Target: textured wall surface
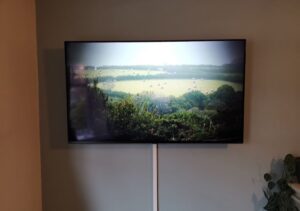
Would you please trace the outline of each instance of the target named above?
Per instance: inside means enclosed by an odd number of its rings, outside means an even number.
[[[35,3],[33,0],[0,0],[0,9],[0,71],[0,210],[7,211],[40,211],[42,207],[41,192],[40,142],[39,132],[38,93],[37,59],[36,38]]]
[[[265,202],[262,192],[263,173],[270,170],[272,162],[275,166],[278,159],[288,152],[300,155],[299,133],[300,105],[300,39],[300,2],[296,0],[281,1],[277,0],[229,0],[225,1],[217,0],[102,0],[37,0],[40,98],[43,177],[44,211],[148,211],[152,210],[151,161],[151,145],[66,145],[66,121],[63,42],[67,40],[89,40],[204,39],[243,38],[248,39],[246,72],[245,143],[240,145],[159,145],[160,211],[258,211]]]

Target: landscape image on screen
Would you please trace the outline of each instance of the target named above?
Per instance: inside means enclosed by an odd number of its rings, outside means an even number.
[[[244,87],[245,49],[245,40],[226,40],[222,41],[198,41],[120,42],[65,42],[67,77],[69,142],[128,143],[241,143],[243,138]]]

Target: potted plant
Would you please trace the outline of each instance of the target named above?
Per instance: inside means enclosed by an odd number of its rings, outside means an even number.
[[[264,178],[267,183],[267,187],[264,191],[264,194],[267,200],[267,204],[265,205],[264,209],[268,211],[299,211],[297,207],[296,207],[292,198],[294,191],[289,185],[288,183],[297,182],[296,173],[296,160],[294,156],[289,154],[284,157],[284,165],[282,174],[277,180],[272,173],[268,173],[264,174]]]

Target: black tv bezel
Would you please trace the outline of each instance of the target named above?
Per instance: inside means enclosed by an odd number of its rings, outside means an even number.
[[[66,95],[67,109],[67,130],[68,144],[242,144],[244,143],[245,109],[245,97],[246,65],[246,46],[247,40],[245,39],[191,39],[186,40],[100,40],[78,41],[64,41],[64,46],[65,68]],[[106,140],[90,139],[83,141],[73,140],[70,135],[72,130],[71,130],[70,107],[70,72],[68,67],[68,63],[67,46],[73,43],[125,43],[156,42],[201,42],[201,41],[205,42],[206,41],[238,41],[243,42],[244,46],[244,50],[243,54],[244,58],[243,76],[243,103],[242,107],[243,117],[242,119],[243,125],[242,137],[237,137],[221,139],[208,139],[195,142],[189,142],[179,141],[173,142],[158,140],[157,141],[151,140],[145,140],[141,141],[131,140],[118,139]]]

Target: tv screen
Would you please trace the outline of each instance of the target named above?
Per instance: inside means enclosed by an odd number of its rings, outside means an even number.
[[[245,39],[237,40],[206,40],[172,41],[107,41],[87,42],[77,41],[65,42],[67,93],[68,136],[70,143],[243,143],[244,91],[245,67]]]

